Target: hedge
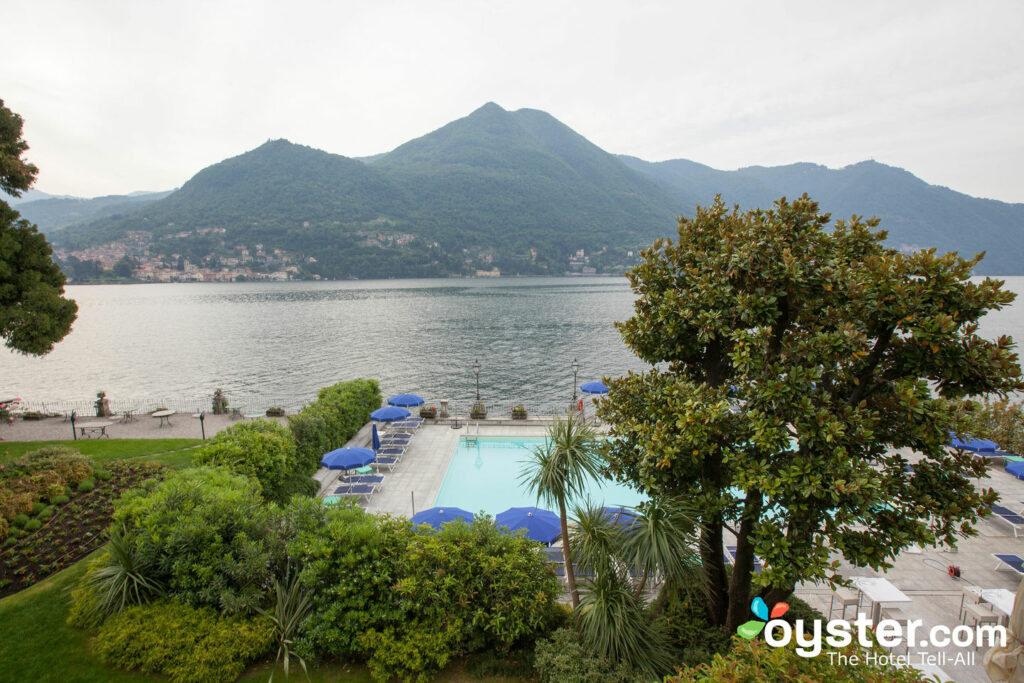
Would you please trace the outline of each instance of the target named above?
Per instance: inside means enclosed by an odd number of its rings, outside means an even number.
[[[342,446],[354,436],[362,426],[369,421],[369,413],[381,406],[381,396],[378,381],[369,379],[357,379],[322,388],[319,392],[317,401],[305,407],[296,415],[289,417],[289,423],[296,443],[298,460],[301,471],[311,474],[317,470],[322,455]]]

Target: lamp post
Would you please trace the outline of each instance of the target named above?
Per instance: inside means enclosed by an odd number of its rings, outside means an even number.
[[[572,369],[574,378],[573,391],[573,403],[575,406],[577,399],[577,383],[578,371],[580,366],[575,356],[570,367]]]
[[[481,366],[478,359],[474,361],[472,369],[476,377],[476,401],[480,402],[479,381],[479,377],[481,369]]]

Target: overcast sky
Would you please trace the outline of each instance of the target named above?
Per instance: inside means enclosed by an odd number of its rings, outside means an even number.
[[[686,2],[518,0],[514,2],[274,2],[13,0],[2,9],[4,44],[0,71],[0,99],[24,117],[29,159],[42,169],[35,188],[51,193],[90,196],[175,188],[204,167],[279,137],[351,157],[385,152],[494,100],[506,109],[535,108],[547,111],[607,151],[656,160],[686,158],[722,169],[810,161],[836,168],[869,158],[905,168],[926,181],[978,196],[1024,203],[1024,3],[940,1]]]

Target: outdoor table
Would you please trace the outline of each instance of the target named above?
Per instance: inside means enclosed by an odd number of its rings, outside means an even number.
[[[880,618],[882,603],[908,602],[912,600],[899,590],[885,578],[877,577],[855,577],[851,581],[872,603],[872,626],[877,625]]]
[[[995,611],[1001,613],[1004,617],[1008,618],[1012,612],[1014,605],[1015,597],[1015,593],[1006,589],[983,589],[976,586],[968,589],[973,593],[979,596],[981,600],[991,605]]]
[[[159,418],[160,422],[158,426],[161,427],[165,424],[173,426],[169,418],[177,412],[173,410],[162,410],[160,411],[156,411],[151,414],[152,417]]]
[[[374,469],[369,465],[358,467],[353,471],[357,474],[361,475],[372,474]]]
[[[83,438],[91,438],[86,435],[96,435],[97,438],[109,437],[105,430],[109,426],[114,423],[107,421],[94,421],[96,422],[79,423],[77,425]]]
[[[135,420],[134,412],[138,410],[137,406],[131,406],[123,409],[123,414],[121,422],[125,423],[130,422]]]
[[[235,404],[237,405],[225,406],[225,409],[230,412],[230,417],[235,418],[240,418],[244,417],[243,412],[245,405],[243,404]]]

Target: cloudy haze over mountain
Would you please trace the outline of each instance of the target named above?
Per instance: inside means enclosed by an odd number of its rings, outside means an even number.
[[[909,170],[925,180],[977,196],[1024,202],[1024,6],[1017,2],[738,2],[704,3],[649,2],[483,3],[388,1],[378,3],[158,2],[44,0],[4,11],[6,53],[0,79],[0,97],[24,118],[31,159],[42,168],[37,188],[49,193],[88,196],[168,189],[209,164],[273,138],[284,138],[350,157],[383,153],[492,99],[508,109],[531,107],[548,111],[604,149],[652,160],[688,158],[720,169],[810,161],[836,168],[870,158]]]

